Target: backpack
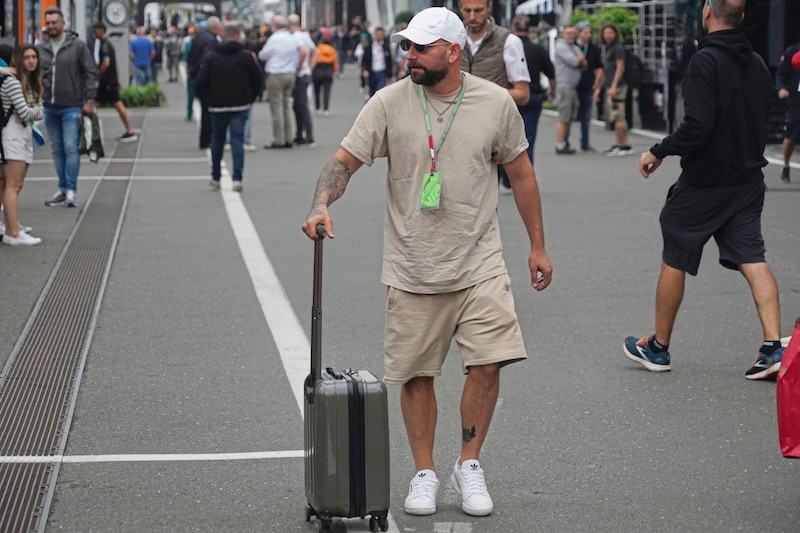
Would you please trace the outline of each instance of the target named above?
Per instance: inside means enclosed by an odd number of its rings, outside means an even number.
[[[7,111],[2,109],[2,103],[0,103],[0,164],[5,165],[7,162],[5,155],[4,149],[2,145],[2,131],[8,123],[14,111],[14,107],[10,105],[10,107]],[[0,88],[8,77],[8,76],[4,76],[0,82]]]
[[[643,61],[639,56],[626,48],[625,57],[625,65],[624,78],[627,84],[632,87],[639,87],[643,81],[644,78],[645,68]]]

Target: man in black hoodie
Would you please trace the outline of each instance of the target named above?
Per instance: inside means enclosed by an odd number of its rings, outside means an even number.
[[[766,188],[762,168],[768,164],[763,155],[767,138],[771,76],[762,59],[754,53],[744,33],[737,29],[743,18],[745,0],[706,0],[702,13],[703,28],[707,34],[700,40],[698,52],[690,60],[683,84],[686,117],[676,131],[640,156],[639,171],[646,178],[657,169],[667,155],[680,155],[682,171],[678,180],[670,189],[660,217],[663,239],[662,266],[657,288],[655,334],[640,338],[628,337],[624,343],[624,355],[653,371],[670,371],[669,344],[675,319],[684,293],[685,273],[696,276],[704,244],[713,236],[719,247],[719,261],[725,267],[740,271],[751,287],[765,338],[754,364],[745,374],[746,379],[764,379],[778,371],[783,353],[780,341],[780,310],[777,284],[764,256],[765,251],[760,222]]]
[[[240,28],[235,25],[226,25],[222,30],[223,43],[214,46],[204,56],[194,81],[196,88],[202,92],[209,111],[211,126],[211,145],[212,165],[210,186],[218,189],[220,185],[222,155],[227,131],[230,127],[230,140],[233,165],[233,191],[241,192],[244,163],[244,128],[253,102],[260,91],[262,76],[256,55],[247,49],[240,42]]]

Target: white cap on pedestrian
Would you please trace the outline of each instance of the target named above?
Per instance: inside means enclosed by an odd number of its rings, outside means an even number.
[[[406,39],[416,44],[427,45],[441,39],[450,43],[465,46],[467,36],[464,24],[455,13],[444,7],[432,7],[422,11],[412,18],[407,28],[395,34],[391,38],[392,42],[398,43]]]

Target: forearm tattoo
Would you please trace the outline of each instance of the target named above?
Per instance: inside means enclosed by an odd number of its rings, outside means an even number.
[[[472,426],[472,427],[468,429],[466,428],[462,428],[463,441],[466,442],[470,442],[476,435],[476,430],[475,426]]]
[[[343,195],[351,175],[350,171],[347,165],[344,161],[337,159],[333,159],[326,164],[321,173],[317,185],[313,204],[312,208],[312,212],[317,211],[320,206],[328,206]]]

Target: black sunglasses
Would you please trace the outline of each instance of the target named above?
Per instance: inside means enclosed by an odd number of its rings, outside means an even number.
[[[429,47],[452,44],[447,42],[439,43],[428,44],[426,45],[414,43],[407,39],[405,39],[400,41],[399,46],[404,51],[409,51],[412,46],[420,53],[424,53],[427,49]]]

